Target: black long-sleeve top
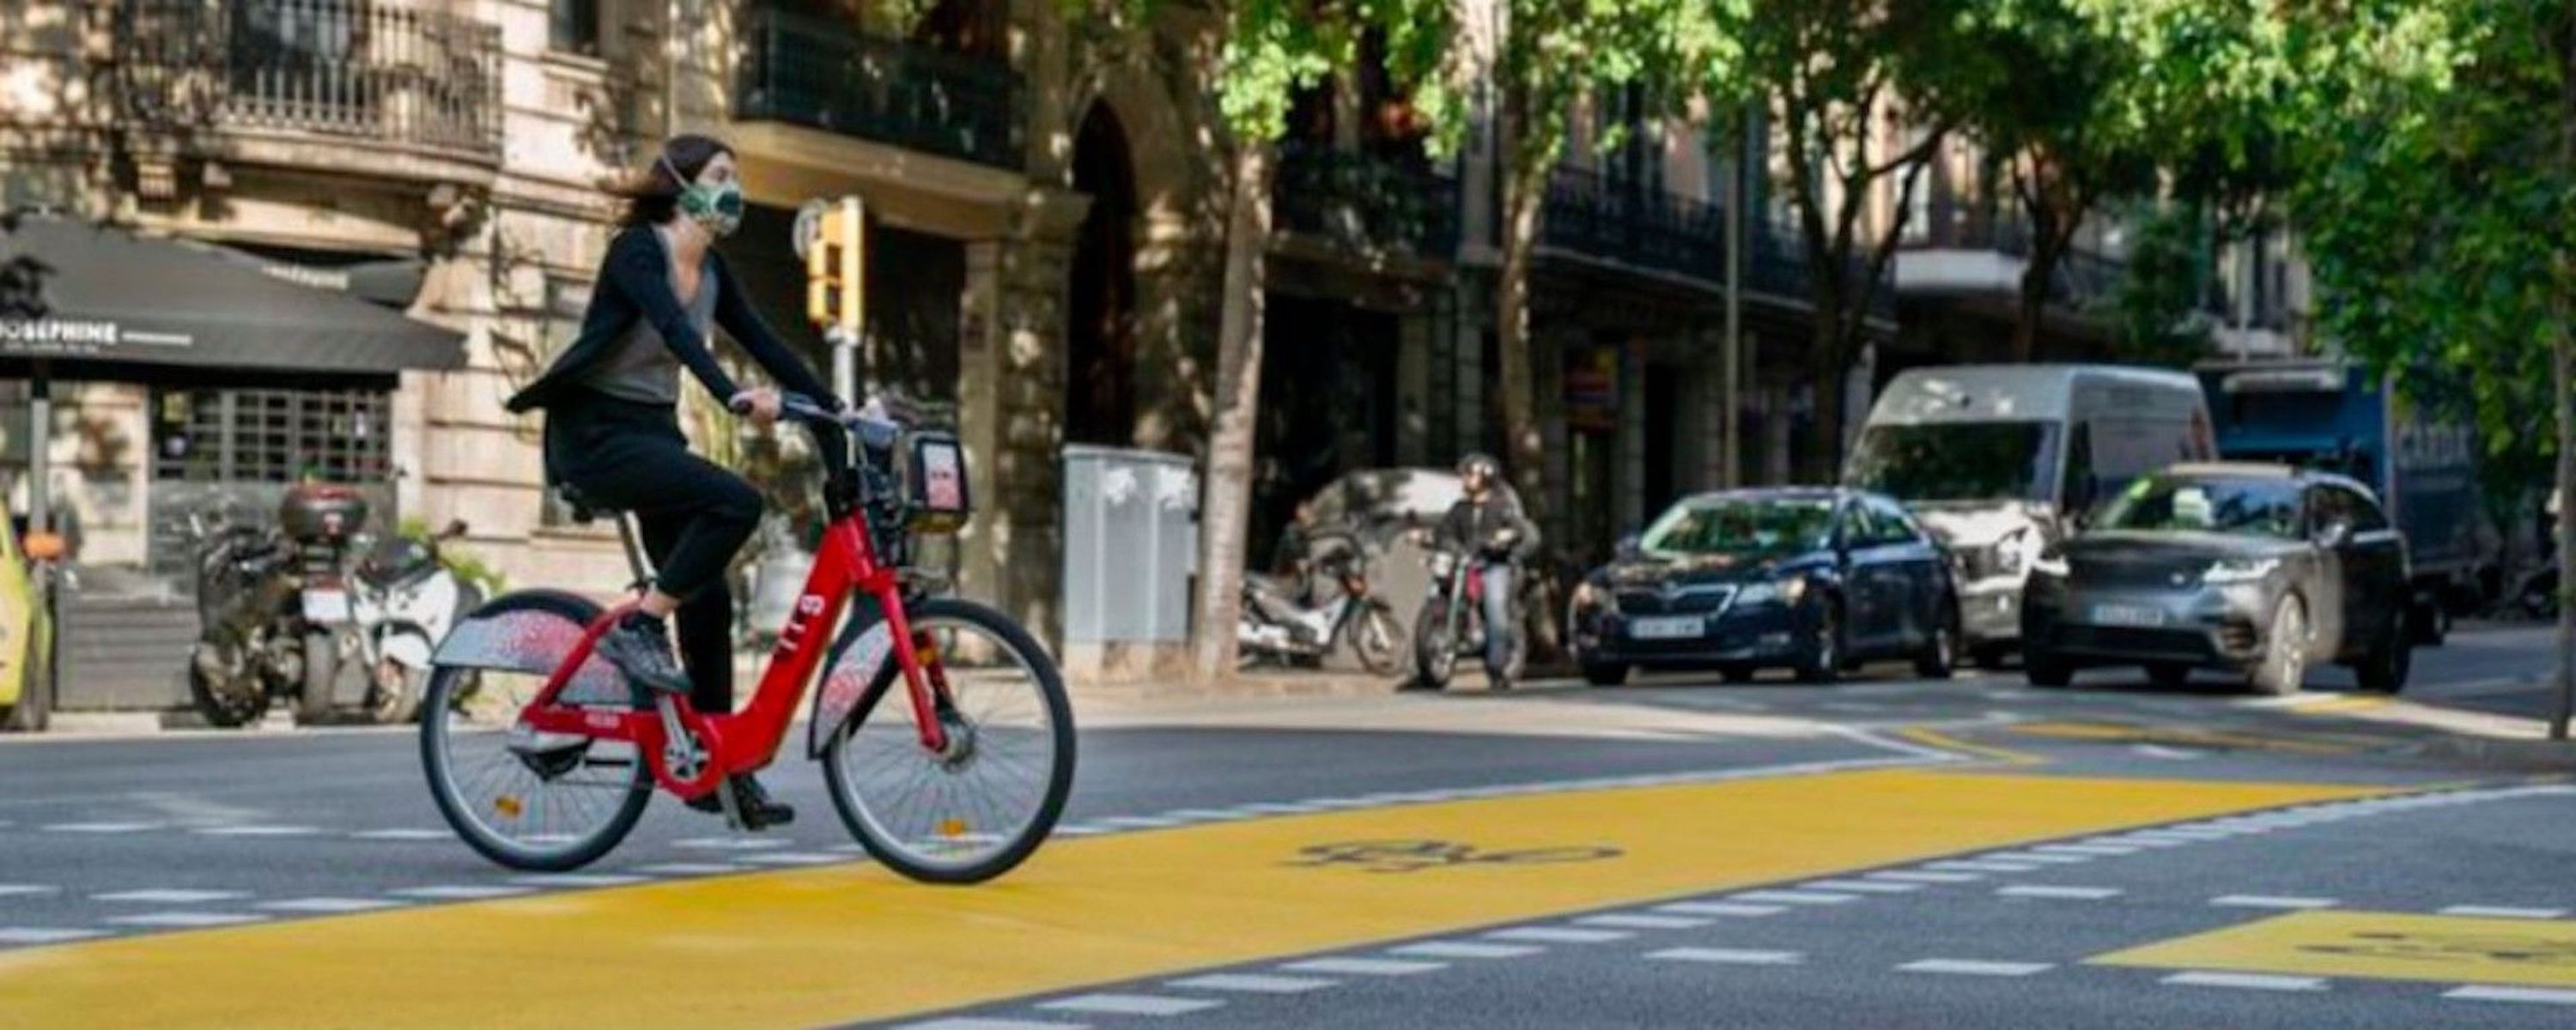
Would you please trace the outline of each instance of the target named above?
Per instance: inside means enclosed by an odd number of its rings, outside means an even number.
[[[671,285],[670,259],[649,225],[622,229],[610,243],[578,336],[537,379],[511,397],[506,406],[513,413],[548,407],[567,389],[576,386],[595,363],[610,355],[631,324],[643,318],[656,330],[677,359],[719,400],[729,401],[740,390],[714,358],[709,341],[693,326]],[[811,397],[827,407],[839,405],[826,383],[761,318],[718,251],[708,250],[703,270],[717,291],[714,321],[784,389]]]

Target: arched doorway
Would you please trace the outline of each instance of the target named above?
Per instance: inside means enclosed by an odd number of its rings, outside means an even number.
[[[1066,441],[1129,447],[1136,431],[1134,226],[1138,205],[1124,127],[1106,104],[1094,104],[1080,125],[1074,153],[1074,187],[1092,198],[1086,219],[1080,228],[1071,271],[1071,295],[1068,302]]]

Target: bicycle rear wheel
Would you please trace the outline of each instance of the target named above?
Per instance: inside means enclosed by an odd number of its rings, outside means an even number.
[[[422,756],[430,790],[442,815],[467,844],[492,861],[514,869],[557,872],[579,868],[599,859],[631,832],[652,797],[653,781],[641,749],[631,742],[535,732],[518,727],[519,714],[543,689],[549,674],[512,669],[438,666],[432,670],[420,707]],[[525,622],[565,621],[566,627],[511,626],[531,638],[577,639],[584,621],[578,613],[518,608],[476,617]],[[628,684],[624,703],[587,705],[619,709],[643,704],[641,693]]]
[[[1070,708],[1058,671],[1039,645],[1006,616],[983,606],[951,599],[932,599],[909,606],[909,616],[926,674],[936,670],[946,683],[949,706],[934,713],[953,740],[946,754],[930,752],[919,743],[914,699],[891,663],[879,694],[829,737],[823,757],[826,785],[843,822],[871,855],[909,878],[933,883],[976,883],[998,876],[1022,863],[1051,832],[1069,793],[1075,764],[1075,737]]]

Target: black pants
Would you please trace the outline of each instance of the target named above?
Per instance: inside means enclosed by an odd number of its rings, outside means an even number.
[[[621,400],[586,390],[572,390],[550,407],[544,439],[549,479],[572,486],[594,504],[634,513],[660,590],[682,600],[675,619],[681,661],[693,684],[692,705],[706,713],[732,710],[732,598],[725,573],[733,557],[755,529],[764,507],[759,493],[742,479],[689,451],[672,407]]]

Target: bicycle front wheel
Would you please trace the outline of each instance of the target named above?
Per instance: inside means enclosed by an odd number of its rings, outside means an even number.
[[[935,683],[932,712],[919,712],[899,670],[892,669],[881,693],[830,736],[823,755],[828,790],[844,823],[871,855],[908,878],[935,883],[976,883],[999,876],[1023,862],[1049,835],[1069,795],[1075,763],[1075,734],[1065,689],[1054,663],[1025,631],[999,612],[970,602],[937,598],[909,606],[909,616],[924,673]],[[941,722],[951,742],[943,753],[922,746],[917,727],[923,717]]]

